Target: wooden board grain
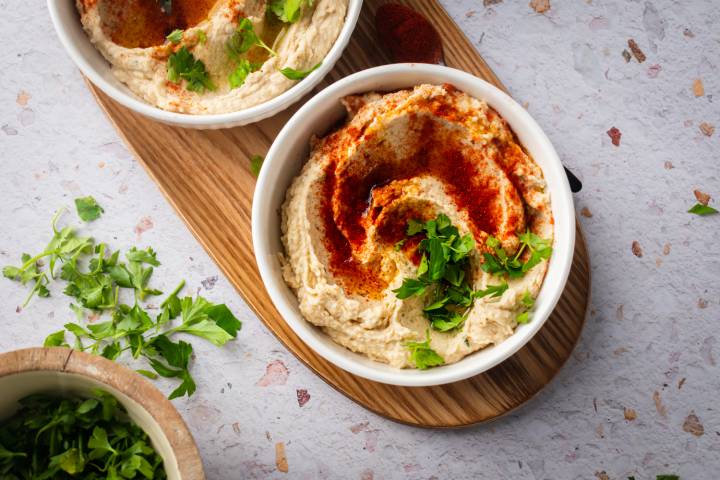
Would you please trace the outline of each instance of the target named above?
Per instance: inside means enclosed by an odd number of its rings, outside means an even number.
[[[194,234],[259,317],[287,348],[328,383],[351,399],[373,412],[399,422],[426,427],[459,427],[491,420],[520,406],[540,391],[557,373],[571,353],[582,329],[588,302],[590,277],[587,250],[579,227],[574,262],[567,288],[552,316],[536,336],[516,355],[488,372],[465,381],[443,386],[424,388],[402,388],[377,383],[354,376],[334,366],[314,353],[292,331],[276,311],[262,284],[254,259],[251,235],[251,204],[255,180],[249,169],[249,157],[255,154],[264,154],[279,131],[298,106],[257,124],[225,130],[208,131],[186,130],[154,123],[120,106],[90,84],[99,102],[126,142]],[[406,0],[400,2],[411,6],[431,19],[443,38],[445,62],[450,66],[470,72],[504,89],[499,80],[436,0]],[[374,13],[381,0],[366,0],[356,31],[343,57],[317,90],[356,71],[390,62],[375,40]]]

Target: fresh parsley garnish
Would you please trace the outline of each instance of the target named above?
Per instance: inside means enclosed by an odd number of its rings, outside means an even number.
[[[101,390],[95,390],[89,398],[58,396],[43,394],[30,395],[19,401],[20,409],[4,423],[0,423],[0,477],[10,479],[57,479],[72,478],[95,479],[167,479],[161,456],[155,451],[147,434],[128,418],[127,412],[113,396]]]
[[[486,297],[500,297],[508,288],[507,282],[500,285],[490,285],[484,290],[473,291],[467,278],[469,270],[469,255],[475,247],[475,242],[470,234],[462,236],[446,215],[440,213],[437,218],[424,223],[411,219],[406,230],[408,236],[423,234],[424,238],[419,243],[418,250],[422,255],[416,274],[416,278],[405,278],[401,286],[393,291],[400,300],[415,296],[420,296],[430,293],[423,311],[434,329],[443,333],[461,327],[475,299]]]
[[[532,296],[529,291],[526,290],[521,300],[522,310],[515,319],[518,324],[524,324],[530,322],[530,311],[533,307],[535,303],[535,300]]]
[[[200,60],[195,58],[193,54],[188,50],[186,46],[182,46],[178,51],[170,55],[168,62],[167,76],[168,80],[174,83],[180,83],[181,80],[186,80],[186,89],[194,92],[201,93],[207,90],[215,90],[215,86],[211,80],[204,63]]]
[[[697,203],[687,211],[690,213],[695,214],[700,216],[704,216],[718,213],[718,210],[712,207],[705,205],[701,203]]]
[[[287,78],[291,80],[301,80],[307,77],[311,73],[319,68],[322,64],[322,61],[308,70],[303,71],[299,70],[291,69],[293,68],[286,67],[280,70],[283,75]]]
[[[195,298],[179,296],[184,280],[166,297],[160,306],[160,312],[153,318],[141,304],[147,297],[161,295],[161,291],[148,286],[155,267],[161,266],[156,253],[151,247],[143,249],[133,247],[125,253],[123,262],[118,251],[112,252],[106,243],[95,244],[91,238],[78,236],[72,227],[56,228],[58,214],[53,219],[53,238],[44,251],[33,257],[24,253],[21,267],[9,266],[2,269],[5,276],[25,284],[33,281],[33,287],[25,303],[34,295],[49,296],[47,285],[57,272],[65,284],[64,293],[74,299],[71,307],[79,321],[65,324],[65,329],[51,334],[45,340],[45,346],[68,346],[65,339],[66,331],[75,336],[74,348],[100,355],[115,361],[124,352],[129,352],[134,359],[145,358],[156,374],[144,369],[141,373],[149,377],[160,376],[180,379],[180,385],[171,393],[170,398],[192,394],[196,388],[189,367],[193,346],[182,340],[175,342],[171,339],[179,332],[203,338],[220,347],[237,336],[241,323],[224,304],[214,304],[199,296]],[[109,319],[82,325],[86,310],[109,314]],[[131,291],[135,297],[132,305],[121,303],[120,291],[124,289]],[[40,259],[46,259],[47,269],[40,270]]]
[[[178,29],[174,29],[166,38],[167,40],[174,44],[178,44],[182,41],[184,33],[184,30]]]
[[[443,358],[430,347],[430,333],[428,329],[426,332],[426,341],[422,342],[407,342],[404,344],[410,351],[410,358],[417,368],[423,370],[433,367],[442,365],[445,363]]]
[[[242,58],[237,61],[237,66],[231,73],[228,78],[232,90],[243,85],[249,74],[258,70],[263,64],[255,64],[246,59]]]
[[[77,213],[81,220],[88,222],[95,220],[100,217],[104,210],[96,201],[92,196],[76,198],[74,202],[76,207]]]
[[[253,46],[258,46],[268,51],[270,55],[275,56],[278,54],[264,43],[255,32],[251,20],[247,18],[243,18],[239,23],[237,28],[228,41],[226,46],[229,56],[234,60],[239,60],[241,56],[249,51]]]
[[[304,7],[311,7],[313,4],[313,0],[271,0],[269,3],[268,8],[279,20],[285,23],[296,23],[300,18]]]
[[[502,248],[499,240],[491,235],[487,239],[486,244],[495,254],[484,252],[483,255],[485,262],[481,265],[482,270],[488,273],[500,275],[506,275],[510,278],[520,278],[544,259],[549,259],[552,253],[551,240],[543,239],[528,230],[519,236],[521,244],[515,255],[510,255]],[[531,253],[525,262],[521,261],[522,255],[527,251]]]
[[[196,37],[199,43],[204,45],[207,41],[207,35],[205,31],[203,30],[196,30]]]
[[[253,176],[258,177],[264,161],[264,157],[256,154],[250,158],[250,169]]]

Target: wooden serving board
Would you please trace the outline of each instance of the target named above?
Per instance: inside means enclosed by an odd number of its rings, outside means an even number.
[[[264,288],[254,260],[251,233],[251,205],[255,180],[249,169],[249,156],[266,153],[276,135],[299,105],[257,124],[225,130],[207,131],[181,129],[155,123],[120,106],[90,84],[98,101],[127,144],[201,243],[263,322],[291,352],[329,384],[348,397],[373,412],[398,422],[425,427],[456,427],[470,425],[494,419],[522,405],[548,384],[568,358],[581,332],[588,303],[590,277],[587,250],[579,227],[573,267],[566,290],[553,314],[538,334],[517,354],[491,370],[468,380],[447,385],[427,388],[402,388],[376,383],[352,375],[332,365],[310,350],[293,332],[276,311]],[[453,21],[436,0],[407,0],[398,2],[411,6],[431,20],[442,36],[446,64],[472,73],[503,89],[501,83]],[[316,91],[356,71],[391,62],[375,41],[374,12],[383,0],[366,0],[357,28],[343,57]]]

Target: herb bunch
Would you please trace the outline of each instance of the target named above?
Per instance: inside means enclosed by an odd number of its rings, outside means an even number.
[[[520,246],[516,254],[511,256],[502,248],[499,240],[491,235],[486,239],[486,244],[494,253],[483,252],[483,256],[485,261],[481,267],[485,272],[498,275],[505,275],[513,279],[522,277],[531,269],[537,265],[544,259],[549,259],[552,253],[551,240],[547,239],[543,239],[534,233],[528,230],[519,236],[520,242]],[[526,261],[521,261],[523,254],[527,251],[531,252]]]
[[[51,334],[45,339],[45,346],[68,346],[65,336],[67,332],[75,336],[73,347],[115,360],[128,351],[134,359],[144,358],[152,370],[137,370],[153,380],[159,376],[178,379],[181,383],[170,395],[171,399],[184,395],[191,396],[196,389],[189,366],[194,347],[183,340],[173,341],[173,337],[181,333],[203,338],[218,346],[222,346],[237,336],[242,324],[224,304],[215,305],[202,297],[179,296],[184,280],[160,304],[160,313],[153,318],[140,303],[149,297],[161,295],[161,291],[148,286],[155,267],[160,265],[155,251],[149,247],[145,249],[131,248],[121,261],[119,251],[112,252],[106,243],[95,244],[91,238],[79,236],[71,226],[58,230],[56,225],[60,212],[52,219],[53,238],[43,252],[34,256],[23,254],[21,266],[8,266],[3,269],[3,276],[24,284],[34,282],[25,306],[34,294],[45,297],[51,295],[46,284],[59,273],[59,278],[65,282],[64,293],[75,300],[70,306],[77,316],[78,322],[65,323],[64,329]],[[79,323],[87,311],[109,314],[109,320],[83,325]],[[134,298],[132,306],[120,302],[121,290],[131,292]],[[47,259],[47,269],[41,270],[40,259]]]
[[[186,81],[185,88],[190,91],[201,93],[207,90],[215,90],[216,88],[212,81],[204,63],[198,59],[183,45],[180,49],[169,56],[167,64],[167,77],[169,81],[177,84],[184,80]]]
[[[473,290],[468,280],[469,272],[469,255],[475,248],[475,242],[470,234],[462,236],[446,215],[440,213],[436,218],[423,223],[416,220],[410,220],[406,232],[407,236],[424,235],[418,246],[418,250],[422,255],[415,278],[405,278],[401,286],[394,291],[398,299],[405,299],[414,296],[421,296],[429,291],[428,300],[423,310],[433,329],[442,332],[447,332],[461,327],[475,299],[486,297],[500,297],[508,288],[507,282],[500,285],[490,285],[484,290]]]
[[[32,395],[20,400],[21,409],[6,422],[0,425],[0,479],[34,479],[38,480],[82,478],[87,480],[102,479],[114,480],[129,479],[165,479],[166,475],[162,459],[150,444],[149,436],[139,427],[130,421],[124,409],[114,397],[107,392],[96,390],[91,398],[63,397],[40,394]]]

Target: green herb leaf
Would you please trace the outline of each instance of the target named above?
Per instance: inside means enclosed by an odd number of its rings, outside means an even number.
[[[285,23],[296,23],[301,17],[302,12],[304,7],[311,7],[313,4],[313,0],[271,0],[268,6],[269,10],[280,20]]]
[[[426,333],[426,342],[406,342],[405,345],[410,351],[410,358],[417,368],[422,370],[437,366],[443,365],[445,363],[443,358],[432,349],[430,345],[430,335],[429,330]]]
[[[240,20],[237,28],[226,44],[226,48],[229,56],[234,60],[239,61],[243,55],[249,51],[253,46],[258,46],[266,50],[274,57],[278,54],[265,44],[254,31],[254,27],[252,21],[248,18],[244,18]]]
[[[78,215],[83,221],[88,222],[95,220],[101,216],[104,211],[102,207],[98,205],[95,199],[91,196],[77,198],[74,200]]]
[[[66,346],[65,339],[65,330],[61,330],[51,334],[45,339],[43,346],[45,347],[62,346]]]
[[[426,291],[428,284],[422,280],[409,278],[405,278],[401,286],[393,291],[396,295],[398,299],[405,299],[415,295],[420,296]]]
[[[697,203],[687,211],[690,213],[701,216],[716,214],[718,213],[718,210],[712,207],[704,205],[700,203]]]
[[[488,296],[491,298],[494,297],[500,297],[504,292],[508,290],[509,286],[506,282],[500,285],[488,285],[485,290],[479,290],[473,293],[476,298],[482,298]]]
[[[166,38],[167,40],[174,44],[178,44],[182,41],[184,32],[184,30],[178,29],[174,29]]]
[[[210,79],[204,63],[200,60],[196,59],[192,53],[183,45],[178,51],[170,55],[168,62],[167,79],[174,83],[180,83],[181,80],[186,80],[186,89],[193,92],[202,93],[206,90],[215,90],[215,86]]]
[[[250,159],[250,169],[253,176],[258,177],[264,161],[264,157],[260,155],[253,155]]]
[[[296,70],[287,66],[279,71],[287,78],[291,80],[301,80],[305,78],[322,65],[322,61],[314,66],[307,70]]]

